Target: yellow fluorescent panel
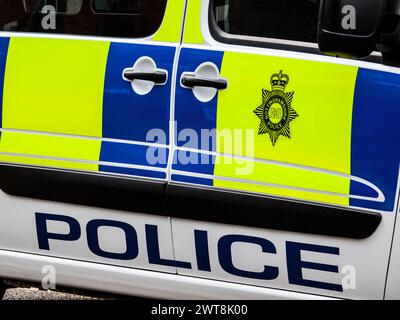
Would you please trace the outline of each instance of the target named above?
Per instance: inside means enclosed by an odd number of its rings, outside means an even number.
[[[305,170],[299,168],[280,166],[273,164],[254,162],[250,160],[235,162],[236,160],[229,157],[224,157],[218,156],[216,162],[218,163],[216,166],[215,175],[227,177],[234,177],[238,179],[247,180],[283,186],[343,194],[343,197],[324,194],[306,191],[291,190],[287,188],[272,187],[255,184],[235,182],[220,180],[214,181],[214,186],[238,189],[246,191],[271,194],[281,196],[300,198],[306,200],[311,200],[346,205],[349,203],[348,196],[350,180],[349,178],[331,174]]]
[[[201,10],[202,0],[188,0],[186,12],[185,24],[184,29],[184,36],[183,41],[184,43],[199,44],[203,44],[204,40],[201,29]]]
[[[23,38],[11,38],[9,47],[4,84],[3,111],[3,127],[49,132],[102,137],[102,116],[104,83],[109,44],[105,42],[57,39]]]
[[[349,202],[348,198],[344,197],[340,197],[331,195],[319,194],[302,191],[292,190],[291,191],[278,188],[262,186],[256,186],[253,184],[247,183],[233,182],[229,182],[221,180],[214,180],[214,186],[219,188],[239,190],[245,192],[249,192],[282,197],[288,197],[294,199],[298,199],[308,201],[314,201],[328,204],[348,206]],[[260,214],[266,214],[269,212],[260,212]]]
[[[60,158],[71,160],[75,159],[80,160],[98,161],[101,147],[101,140],[80,139],[47,135],[39,135],[10,132],[3,132],[0,141],[0,152],[26,155],[22,157],[0,154],[0,161],[25,164],[54,167],[82,170],[98,171],[98,164],[91,164],[69,161],[65,161],[49,159],[40,159],[29,156],[40,156]]]
[[[180,40],[182,25],[185,0],[168,0],[167,3],[166,11],[164,15],[163,21],[159,29],[153,37],[152,40],[156,41],[167,42],[179,42]]]
[[[253,143],[254,151],[250,156],[257,158],[297,164],[349,174],[351,169],[351,129],[353,98],[357,71],[356,67],[302,60],[227,52],[224,56],[221,73],[222,77],[229,79],[228,89],[219,92],[217,114],[217,130],[245,129],[254,130],[254,139],[250,140],[243,134],[242,145]],[[270,78],[272,74],[279,73],[280,69],[289,76],[289,82],[284,92],[295,92],[291,105],[298,115],[290,124],[291,139],[280,135],[274,147],[268,134],[258,135],[260,120],[253,111],[262,104],[262,88],[271,91]],[[327,184],[322,176],[316,178],[313,173],[301,172],[291,172],[282,168],[273,170],[269,166],[255,171],[245,179],[270,182],[275,181],[289,185],[300,183],[304,185],[317,183],[321,188]],[[334,192],[348,194],[350,181],[339,179],[329,178],[329,189]],[[235,173],[227,166],[218,163],[215,167],[215,175],[235,177]],[[282,191],[256,186],[248,186],[255,191],[282,195]],[[244,185],[227,182],[216,181],[215,186],[245,189]],[[217,143],[217,152],[232,153],[232,148],[221,143]],[[283,191],[284,195],[298,197],[300,193],[292,191]],[[310,200],[320,200],[321,196],[313,195]],[[309,199],[310,195],[301,195],[302,199]],[[342,203],[343,199],[333,201]],[[241,143],[235,140],[236,145]]]

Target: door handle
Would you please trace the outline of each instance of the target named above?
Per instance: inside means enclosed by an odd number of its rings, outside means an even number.
[[[157,84],[165,84],[167,80],[167,72],[163,70],[157,70],[150,72],[136,71],[133,69],[126,69],[123,74],[124,78],[130,81],[139,80],[149,81],[154,83]]]
[[[222,90],[227,88],[228,82],[227,84],[227,80],[223,79],[214,79],[202,77],[199,77],[195,75],[183,75],[181,79],[181,84],[186,87],[190,88],[199,87],[204,87],[213,88],[218,90]]]
[[[157,68],[157,66],[155,62],[152,58],[147,56],[142,56],[144,57],[139,58],[132,67],[125,68],[122,72],[122,77],[124,81],[130,82],[132,88],[135,93],[139,95],[146,95],[151,92],[153,88],[157,85],[166,85],[168,78],[168,71],[166,70]]]
[[[198,66],[194,72],[183,72],[180,79],[180,84],[183,88],[192,90],[194,96],[200,101],[204,103],[211,101],[217,94],[218,90],[222,90],[227,89],[228,85],[228,81],[220,77],[219,69],[214,63],[210,62],[204,62]]]

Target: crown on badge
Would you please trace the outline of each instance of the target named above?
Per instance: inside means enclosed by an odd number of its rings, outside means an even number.
[[[283,74],[283,72],[284,71],[280,70],[279,74],[274,74],[272,75],[270,80],[271,84],[273,90],[280,90],[284,91],[285,89],[285,88],[289,82],[289,77],[287,74]]]

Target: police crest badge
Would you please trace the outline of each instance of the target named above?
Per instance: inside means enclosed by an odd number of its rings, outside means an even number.
[[[281,71],[277,74],[273,74],[270,79],[271,87],[271,91],[262,88],[262,103],[254,112],[260,120],[260,122],[258,134],[260,135],[268,133],[273,146],[275,145],[280,135],[290,138],[290,122],[297,118],[298,116],[297,112],[292,108],[291,104],[294,96],[294,92],[285,92],[285,89],[289,82],[289,76]]]

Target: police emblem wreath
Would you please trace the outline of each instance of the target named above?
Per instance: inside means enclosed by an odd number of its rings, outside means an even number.
[[[270,79],[272,91],[262,89],[262,104],[253,112],[261,119],[258,134],[260,135],[268,133],[274,147],[280,135],[290,138],[290,122],[294,120],[298,115],[296,111],[292,108],[291,103],[295,92],[285,92],[285,88],[289,82],[289,76],[285,74],[284,75],[282,70],[277,74],[273,74]]]

